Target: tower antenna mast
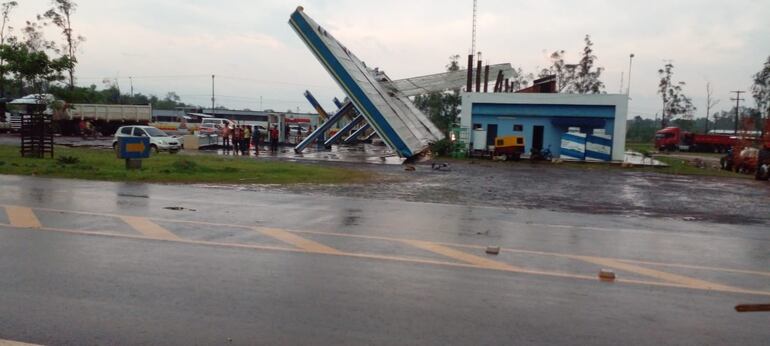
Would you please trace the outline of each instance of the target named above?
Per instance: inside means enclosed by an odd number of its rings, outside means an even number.
[[[476,47],[477,27],[477,0],[473,0],[473,23],[472,38],[472,42],[471,55],[475,55],[476,51]]]

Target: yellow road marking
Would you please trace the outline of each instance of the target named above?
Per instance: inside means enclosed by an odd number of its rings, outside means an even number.
[[[150,238],[168,240],[178,240],[179,237],[162,227],[146,218],[130,216],[119,216],[123,221],[137,231]]]
[[[38,219],[31,208],[16,206],[5,206],[6,213],[9,219],[11,225],[15,227],[24,228],[41,228],[42,226]]]
[[[40,346],[42,345],[26,343],[8,340],[6,340],[0,339],[0,346]]]
[[[353,257],[390,260],[409,262],[448,265],[464,267],[483,268],[526,274],[590,280],[596,280],[596,276],[523,269],[462,252],[448,247],[481,249],[485,247],[476,245],[446,243],[373,236],[344,234],[330,232],[283,230],[273,229],[264,234],[270,233],[285,238],[280,240],[286,242],[293,241],[300,250],[262,246],[242,246],[238,244],[188,241],[180,239],[169,232],[175,239],[165,239],[199,244],[271,250],[320,253]],[[770,292],[749,290],[718,284],[638,266],[631,263],[691,268],[706,270],[732,272],[768,276],[768,272],[738,270],[734,269],[693,266],[682,264],[670,264],[567,254],[503,248],[502,251],[575,259],[612,268],[628,271],[666,281],[662,282],[619,278],[616,282],[622,283],[684,288],[769,296]],[[462,257],[462,261],[471,265],[402,257],[395,257],[365,254],[344,253],[314,241],[297,236],[296,233],[386,240],[406,243],[430,245],[430,251],[445,255]],[[169,222],[239,228],[254,231],[254,227],[242,225],[214,223],[195,221],[162,219]],[[34,209],[85,215],[109,216],[125,219],[125,216],[113,214],[40,208]],[[75,230],[48,229],[48,230],[80,234],[92,234],[94,233]],[[492,262],[479,262],[479,259]],[[117,236],[113,234],[101,234],[104,235]]]
[[[731,273],[743,274],[761,276],[765,276],[770,277],[770,272],[766,272],[753,270],[746,270],[738,269],[722,268],[694,265],[671,263],[666,263],[646,261],[631,260],[621,259],[616,260],[627,263],[643,264],[645,265],[660,266],[676,268],[692,269],[710,271],[719,271]]]
[[[310,240],[284,230],[272,228],[257,229],[263,234],[281,241],[288,244],[295,246],[300,249],[310,252],[330,254],[337,254],[342,253],[335,249],[312,240]]]
[[[491,260],[464,252],[445,246],[433,243],[421,241],[402,241],[406,244],[425,250],[448,257],[477,266],[487,268],[514,271],[522,271],[522,269],[511,266],[507,264]]]
[[[687,268],[712,271],[731,272],[751,275],[770,276],[770,272],[742,270],[738,269],[689,265],[687,264],[665,263],[651,262],[627,259],[607,258],[608,259],[629,263]],[[321,231],[289,230],[293,233],[306,234],[313,234],[331,236],[381,240],[402,242],[403,241],[412,241],[412,239],[404,239],[388,237],[349,234]],[[252,226],[234,224],[184,220],[168,219],[159,219],[155,218],[155,220],[162,220],[168,222],[201,225],[206,225],[216,227],[226,227],[237,228],[247,230],[255,230]],[[527,250],[510,248],[501,248],[504,252],[509,252],[568,258],[573,258],[580,255]],[[86,215],[113,217],[121,218],[123,216],[115,214],[67,210],[47,208],[34,208],[38,210]],[[477,249],[484,249],[486,246],[441,242],[433,242],[436,244],[462,248]]]
[[[707,290],[719,290],[724,291],[741,290],[738,288],[719,284],[692,278],[684,276],[656,270],[622,262],[610,259],[588,256],[572,256],[572,258],[599,265],[608,267],[614,269],[622,270],[646,276],[689,287]]]
[[[263,245],[228,243],[179,239],[154,239],[162,241],[169,241],[188,244],[214,246],[228,248],[247,249],[299,253],[312,253],[322,255],[331,255],[345,257],[392,261],[407,263],[414,263],[436,265],[453,267],[495,270],[524,274],[595,281],[597,280],[595,276],[543,271],[520,269],[510,266],[493,267],[488,266],[480,267],[479,265],[426,259],[359,253],[335,252],[331,253],[305,250],[296,248],[287,248]],[[88,235],[127,239],[146,240],[147,237],[122,234],[43,227],[39,229],[44,231],[80,235]],[[620,278],[615,282],[626,284],[702,290],[704,288],[666,282],[624,279]],[[751,295],[770,296],[770,292],[766,291],[747,290],[727,287],[729,289],[721,289],[717,288],[710,290],[728,293],[735,293]],[[0,224],[0,226],[14,227],[12,225]]]

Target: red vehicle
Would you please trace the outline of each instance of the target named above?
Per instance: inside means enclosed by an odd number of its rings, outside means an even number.
[[[762,142],[762,147],[759,152],[756,172],[755,177],[758,180],[763,180],[765,181],[770,180],[770,119],[765,120],[765,125],[764,136]]]
[[[737,136],[729,135],[705,135],[692,133],[684,131],[677,127],[668,127],[656,132],[655,141],[655,147],[661,151],[671,150],[680,151],[721,152],[725,152],[734,146],[738,140]]]

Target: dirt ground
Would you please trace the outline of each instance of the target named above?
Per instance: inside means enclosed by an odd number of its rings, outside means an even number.
[[[447,170],[433,170],[430,165],[418,165],[416,171],[408,172],[398,165],[356,165],[361,169],[372,170],[388,177],[378,184],[333,186],[304,185],[283,187],[251,186],[247,189],[276,190],[304,194],[361,197],[377,199],[395,199],[422,202],[549,210],[595,214],[610,214],[670,218],[731,224],[770,224],[770,183],[741,179],[682,176],[608,168],[568,167],[546,163],[541,164],[480,161],[454,161]]]

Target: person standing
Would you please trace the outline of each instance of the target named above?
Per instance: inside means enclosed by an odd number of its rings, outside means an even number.
[[[238,153],[240,150],[241,143],[243,135],[242,129],[238,126],[236,125],[233,130],[233,134],[232,139],[234,155],[238,155]]]
[[[260,132],[259,126],[255,126],[252,133],[252,141],[255,148],[255,156],[259,156],[260,142],[261,133]]]
[[[270,147],[271,153],[277,153],[278,149],[279,132],[278,129],[277,125],[273,125],[273,126],[272,130],[271,128],[269,133],[270,137]]]
[[[222,132],[223,142],[223,146],[226,151],[230,149],[230,143],[231,131],[230,127],[226,124],[223,124]]]
[[[244,124],[243,128],[244,134],[243,132],[242,148],[241,148],[243,156],[249,156],[250,154],[250,149],[251,133],[250,126]]]

